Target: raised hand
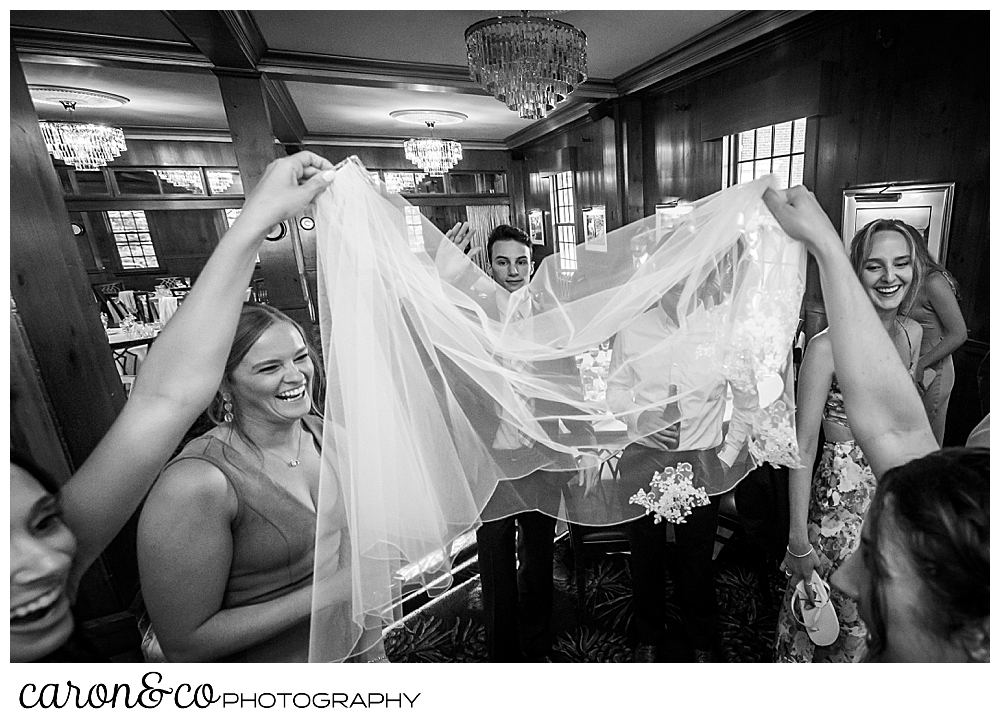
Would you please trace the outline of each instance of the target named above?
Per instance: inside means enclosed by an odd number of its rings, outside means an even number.
[[[473,232],[468,221],[457,223],[445,233],[446,237],[455,244],[457,248],[467,254],[476,252],[480,247],[470,247]]]
[[[236,222],[252,230],[255,235],[264,234],[275,225],[299,212],[315,199],[332,181],[335,175],[333,163],[309,151],[303,151],[290,156],[275,160],[269,164],[260,180],[246,200],[242,211]]]
[[[815,254],[828,243],[833,242],[840,245],[840,238],[827,216],[813,194],[803,186],[796,186],[785,191],[776,191],[770,188],[765,191],[762,198],[768,208],[778,221],[784,231],[793,238],[805,243],[810,252]]]

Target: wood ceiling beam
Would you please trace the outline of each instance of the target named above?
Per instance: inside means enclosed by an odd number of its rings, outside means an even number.
[[[263,37],[248,11],[185,10],[181,11],[161,11],[172,24],[217,68],[248,70],[256,70],[259,59],[267,49]]]

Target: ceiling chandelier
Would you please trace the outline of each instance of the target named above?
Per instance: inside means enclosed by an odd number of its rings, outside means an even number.
[[[78,170],[98,170],[126,150],[124,133],[121,129],[97,124],[54,121],[40,121],[40,127],[47,151],[55,158],[74,166]],[[71,115],[78,105],[92,107],[114,107],[128,102],[127,98],[103,92],[79,88],[67,88],[56,86],[30,85],[29,89],[33,98],[40,103],[60,105]]]
[[[403,145],[406,158],[419,167],[429,176],[442,176],[454,166],[463,157],[462,146],[458,141],[438,139],[433,137],[433,129],[437,123],[446,124],[460,123],[468,118],[465,114],[449,111],[415,110],[392,111],[390,116],[404,122],[423,123],[431,130],[431,138],[411,138],[405,141]]]
[[[519,16],[503,16],[476,22],[465,31],[470,77],[523,119],[542,119],[587,78],[586,34],[569,24],[544,17],[532,17],[527,10]]]

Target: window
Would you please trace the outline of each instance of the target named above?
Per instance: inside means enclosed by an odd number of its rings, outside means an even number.
[[[403,206],[405,217],[407,237],[411,249],[416,252],[421,252],[425,250],[423,234],[422,233],[422,217],[419,208],[411,206]]]
[[[137,210],[133,211],[105,211],[109,223],[121,264],[123,270],[133,269],[158,268],[159,264],[152,241],[144,211]]]
[[[722,188],[756,179],[771,173],[777,174],[780,188],[802,184],[804,166],[806,118],[796,120],[745,131],[723,139]]]
[[[571,273],[577,269],[577,253],[576,249],[577,235],[575,212],[575,197],[573,183],[573,173],[569,171],[551,175],[550,197],[557,247],[557,251],[560,255],[560,267],[562,271]]]

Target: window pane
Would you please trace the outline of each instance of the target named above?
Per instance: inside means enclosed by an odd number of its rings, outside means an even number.
[[[416,193],[437,194],[444,194],[444,181],[443,177],[436,177],[428,176],[420,180],[416,185]]]
[[[754,174],[754,179],[760,178],[770,173],[771,171],[771,163],[770,159],[764,159],[762,160],[755,161]]]
[[[755,158],[765,158],[771,156],[772,138],[772,125],[756,129],[756,143]]]
[[[503,173],[487,173],[482,175],[483,181],[483,192],[493,194],[506,194],[506,175]]]
[[[787,188],[788,184],[790,164],[790,158],[786,156],[773,159],[773,172],[778,176],[779,188]]]
[[[806,122],[805,118],[799,119],[794,122],[793,146],[792,150],[797,153],[804,152],[805,148]]]
[[[108,212],[112,231],[115,232],[120,232],[124,230],[124,223],[120,216],[117,212]]]
[[[469,174],[451,173],[449,176],[452,194],[473,194],[478,193],[478,189],[475,174]]]
[[[209,185],[209,191],[211,195],[238,195],[244,193],[241,177],[239,171],[232,169],[216,169],[214,170],[206,170],[206,175]]]
[[[71,171],[74,173],[78,190],[81,195],[110,195],[110,193],[104,173],[101,171]]]
[[[753,180],[753,162],[751,161],[739,163],[739,172],[738,183],[744,183]]]
[[[205,189],[200,170],[194,169],[162,169],[155,172],[162,182],[162,192],[166,194],[186,194],[205,195]]]
[[[752,131],[746,131],[739,134],[739,160],[748,160],[753,158],[754,150],[754,139],[755,133]]]
[[[792,121],[775,125],[773,156],[786,155],[791,152]]]
[[[114,171],[115,178],[118,186],[119,193],[123,195],[130,194],[160,194],[160,187],[157,175],[151,171],[134,169],[136,170]]]
[[[803,184],[804,155],[797,155],[792,157],[792,164],[790,185],[794,186]]]

